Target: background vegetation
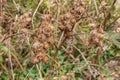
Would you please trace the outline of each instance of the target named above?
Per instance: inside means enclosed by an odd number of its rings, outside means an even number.
[[[0,0],[0,80],[120,80],[120,18],[120,4],[119,0]]]

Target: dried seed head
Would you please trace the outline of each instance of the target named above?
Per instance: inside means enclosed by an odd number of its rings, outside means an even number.
[[[61,17],[60,15],[60,21],[66,20],[64,19],[66,18],[62,15]]]
[[[116,30],[116,32],[120,33],[120,29],[119,26]]]
[[[72,32],[66,32],[67,37],[71,36],[72,34]]]
[[[90,26],[92,30],[96,28],[96,24],[92,23],[88,25]]]
[[[44,49],[49,49],[50,47],[49,43],[45,42],[44,43]]]
[[[82,7],[78,7],[74,10],[78,13],[76,14],[80,14],[84,12],[85,12],[84,8]]]
[[[71,10],[70,8],[70,13],[73,14],[74,14],[75,10],[74,12],[74,8],[72,8]]]
[[[32,21],[32,19],[28,17],[27,19],[26,17],[26,22],[28,22],[28,23]]]
[[[4,7],[8,6],[7,0],[2,0],[1,3],[2,1],[1,6]]]
[[[49,59],[46,55],[43,59],[43,63],[47,64],[49,60]]]
[[[107,4],[108,3],[104,0],[101,2],[101,7],[104,8],[106,8]]]
[[[50,21],[52,17],[50,14],[43,14],[45,15],[41,16],[43,20],[48,21]]]
[[[66,75],[68,76],[66,77],[75,78],[75,74],[73,73],[67,73]]]
[[[36,29],[34,35],[35,35],[35,39],[37,40],[34,41],[33,48],[34,55],[32,61],[30,61],[34,64],[38,64],[36,63],[42,62],[46,64],[46,62],[47,64],[49,59],[45,52],[47,50],[50,48],[50,43],[53,43],[53,35],[52,35],[54,31],[54,27],[51,23],[50,18],[51,20],[51,16],[46,14],[46,15],[43,16],[43,19],[41,23],[41,27],[40,27]],[[28,22],[32,20],[29,18],[25,21],[29,21]]]
[[[71,31],[72,30],[72,26],[69,24],[67,25],[66,26],[66,31]]]
[[[104,38],[104,34],[97,34],[97,37],[100,39],[98,40],[102,40]]]
[[[65,16],[68,20],[71,16],[71,14],[70,13],[66,13]]]
[[[49,42],[47,43],[53,44],[54,42],[54,41],[53,37],[49,37],[47,41]]]
[[[71,19],[71,23],[74,25],[76,23],[76,19],[72,18],[74,19]]]
[[[60,80],[68,80],[68,77],[63,75],[63,76],[60,77]]]
[[[54,26],[50,25],[49,26],[49,27],[53,33],[54,30]]]
[[[32,64],[36,64],[39,63],[39,59],[38,59],[34,56],[33,58],[32,56],[31,62]]]
[[[29,33],[29,30],[25,28],[22,28],[21,31],[23,33],[26,35],[30,34]]]
[[[50,31],[51,33],[51,29],[50,28],[46,26],[46,27],[43,28],[43,33],[45,34],[49,34]]]
[[[36,40],[33,45],[33,46],[34,49],[38,49],[40,46],[40,42],[37,40]]]
[[[88,41],[90,45],[95,46],[102,46],[102,41],[104,37],[104,33],[103,28],[101,25],[96,25],[92,24],[94,25],[90,27],[92,27],[92,31],[90,32],[90,36]],[[95,26],[95,27],[94,28],[94,26]]]
[[[23,15],[24,18],[29,18],[29,16],[30,18],[29,13],[26,13],[24,14]]]
[[[38,37],[41,33],[42,35],[42,29],[41,28],[37,28],[34,33],[34,35]]]
[[[60,25],[59,28],[61,31],[65,30],[65,26],[64,25]]]
[[[42,41],[46,41],[47,36],[46,35],[42,33],[43,34],[39,35],[39,40]]]

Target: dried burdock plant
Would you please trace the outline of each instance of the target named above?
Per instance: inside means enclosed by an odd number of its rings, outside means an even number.
[[[92,45],[93,46],[97,46],[101,47],[102,45],[102,43],[104,36],[103,26],[99,25],[91,25],[91,29],[92,29],[90,33],[89,41],[87,42],[89,42],[89,46]]]
[[[35,53],[36,54],[32,57],[31,62],[31,63],[36,64],[40,63],[38,62],[48,63],[49,59],[47,55],[45,54],[47,53],[44,53],[40,51],[41,52]]]
[[[0,17],[1,21],[0,20],[1,24],[1,27],[6,28],[8,25],[10,19],[5,13],[1,13]]]
[[[86,11],[85,13],[86,9],[86,5],[83,0],[75,0],[74,3],[73,8],[71,8],[65,13],[60,15],[58,19],[59,25],[58,27],[61,33],[61,36],[58,42],[58,44],[54,54],[52,58],[53,60],[51,64],[50,69],[51,71],[53,68],[54,60],[56,60],[56,58],[58,51],[61,47],[62,46],[68,47],[69,45],[69,43],[66,42],[68,41],[72,41],[70,44],[74,44],[73,43],[74,36],[72,36],[73,34],[73,30],[75,25],[82,17],[86,16]],[[73,49],[72,45],[70,45],[70,48],[67,50],[71,49],[71,51],[67,51],[65,51],[69,53],[70,52],[70,55],[73,51]],[[49,78],[52,73],[50,73],[50,75],[48,76],[48,80]]]
[[[104,35],[104,29],[102,28],[105,28],[101,25],[97,24],[92,24],[91,27],[92,31],[91,29],[90,35],[88,39],[88,45],[89,47],[93,47],[96,48],[96,60],[93,60],[93,64],[94,62],[97,63],[98,63],[98,61],[102,54],[102,50]]]
[[[8,0],[1,0],[0,3],[2,7],[3,8],[7,6],[8,6],[7,1]]]
[[[119,43],[119,39],[116,38],[120,36],[118,36],[120,32],[119,23],[116,23],[119,18],[119,14],[118,13],[113,11],[115,7],[114,6],[116,0],[111,1],[109,0],[98,0],[100,1],[94,0],[39,0],[39,2],[37,6],[37,1],[21,1],[23,0],[18,1],[12,0],[14,1],[1,0],[0,3],[0,44],[0,50],[1,54],[0,59],[2,58],[5,59],[5,62],[0,60],[0,66],[3,64],[3,69],[5,69],[4,64],[7,69],[4,71],[9,72],[9,68],[10,69],[9,63],[11,59],[13,69],[11,68],[13,71],[12,75],[16,74],[15,77],[17,76],[16,71],[15,69],[19,68],[23,69],[21,65],[25,66],[25,70],[27,70],[32,66],[36,66],[41,78],[42,77],[49,79],[47,80],[52,80],[52,77],[56,77],[54,79],[58,80],[59,77],[60,79],[61,80],[65,80],[76,79],[76,71],[73,70],[81,69],[81,71],[84,73],[80,74],[85,78],[83,79],[87,79],[91,78],[91,76],[93,73],[96,77],[96,73],[94,74],[92,68],[97,66],[93,66],[93,64],[99,66],[99,62],[104,56],[104,52],[105,54],[105,58],[107,53],[109,53],[109,50],[112,49],[112,51],[110,51],[110,55],[114,53],[113,47],[118,47],[112,44],[115,43]],[[26,12],[30,10],[34,10],[33,15],[32,12]],[[11,53],[10,56],[4,53]],[[107,35],[111,35],[110,37],[109,39]],[[39,65],[37,64],[42,63],[44,64]],[[30,70],[35,70],[36,72],[36,68]],[[112,36],[111,33],[112,32],[114,33]],[[40,72],[41,70],[40,69],[42,68],[42,72]],[[115,21],[113,19],[116,17]],[[29,59],[30,61],[32,63],[29,63]],[[48,66],[44,68],[43,66]],[[25,74],[27,78],[28,75]],[[70,73],[68,72],[73,72],[74,73]],[[112,31],[110,32],[106,32],[108,31]],[[118,35],[115,34],[116,32]],[[110,30],[107,29],[110,28]],[[5,49],[5,51],[2,50]],[[13,4],[15,5],[10,5]],[[32,9],[27,9],[30,8]],[[11,77],[11,72],[10,74]]]
[[[32,21],[31,17],[31,13],[30,12],[26,12],[28,13],[25,13],[19,17],[15,23],[14,24],[19,26],[23,28],[30,28],[31,24],[32,25],[31,21]]]
[[[23,31],[24,33],[26,28],[27,29],[31,28],[31,14],[27,12],[27,13],[22,14],[24,15],[18,16],[18,18],[14,19],[16,18],[11,18],[7,15],[3,13],[2,17],[2,21],[1,26],[6,30],[2,32],[6,33],[10,34],[7,32],[11,31],[12,34],[14,34],[18,33],[19,29],[18,31],[18,28],[21,29],[21,33]],[[26,29],[26,31],[27,31],[27,30]]]
[[[106,0],[103,0],[101,3],[100,8],[105,9],[106,9],[107,5],[107,4]]]
[[[71,72],[68,73],[64,74],[66,75],[62,75],[60,76],[60,80],[66,80],[75,79],[75,73]],[[53,80],[58,80],[59,78],[59,77],[54,77]]]
[[[59,29],[62,31],[64,31],[66,36],[68,36],[72,35],[72,31],[76,23],[84,16],[86,16],[86,12],[85,12],[87,7],[86,6],[86,5],[83,0],[75,0],[74,3],[74,7],[68,10],[68,12],[60,16],[59,20],[60,24]]]
[[[40,62],[47,63],[48,63],[49,59],[46,52],[48,51],[52,43],[53,44],[54,43],[53,36],[54,31],[54,27],[51,23],[51,15],[49,14],[44,14],[43,17],[41,24],[41,26],[40,27],[36,29],[34,34],[35,38],[33,45],[33,49],[34,55],[31,61],[33,64],[36,64]]]

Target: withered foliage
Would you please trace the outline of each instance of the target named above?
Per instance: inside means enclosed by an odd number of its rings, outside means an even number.
[[[36,28],[35,32],[34,33],[35,39],[33,45],[33,49],[34,55],[31,61],[33,64],[40,63],[38,62],[48,63],[49,60],[48,55],[50,55],[46,53],[46,51],[47,53],[50,47],[50,45],[53,45],[54,43],[53,35],[54,33],[54,27],[51,21],[51,15],[50,14],[46,14],[42,17],[44,17],[39,28]]]
[[[101,47],[102,46],[102,42],[104,38],[104,33],[103,26],[99,25],[92,24],[91,27],[92,31],[91,29],[90,35],[88,40],[89,44],[87,45],[91,46],[90,45],[94,46],[98,46]]]
[[[63,15],[60,16],[59,20],[60,24],[59,28],[61,31],[65,31],[65,34],[69,36],[71,35],[73,34],[71,34],[73,29],[75,25],[81,18],[86,16],[87,15],[86,12],[86,7],[87,7],[85,3],[83,2],[85,1],[79,0],[75,0],[74,3],[74,7],[68,10],[68,12]]]
[[[99,60],[104,54],[104,52],[108,50],[108,47],[103,47],[111,45],[116,47],[115,45],[110,42],[111,41],[117,41],[115,40],[110,40],[106,36],[107,31],[110,31],[114,33],[120,33],[120,23],[119,18],[113,19],[115,18],[117,14],[113,15],[112,16],[112,12],[116,0],[113,0],[113,3],[109,4],[106,0],[93,0],[93,4],[92,1],[78,0],[68,0],[68,4],[69,2],[73,5],[68,5],[66,0],[54,0],[49,3],[47,0],[43,1],[43,6],[47,6],[48,7],[44,10],[38,9],[39,5],[39,3],[34,12],[34,10],[29,11],[28,9],[26,12],[22,6],[21,8],[21,4],[16,4],[13,0],[14,6],[13,10],[8,4],[10,2],[6,0],[1,0],[0,3],[0,47],[1,49],[1,44],[7,48],[8,50],[9,55],[6,56],[7,51],[5,52],[4,50],[0,49],[1,54],[0,55],[5,61],[1,62],[0,62],[3,66],[3,69],[7,71],[8,73],[10,69],[16,69],[20,67],[21,70],[23,70],[23,66],[27,67],[28,66],[27,61],[28,61],[30,65],[35,65],[41,63],[45,64],[46,65],[50,64],[50,73],[48,76],[48,80],[49,80],[49,77],[54,73],[52,72],[55,67],[59,67],[58,72],[60,71],[62,65],[60,64],[63,64],[57,60],[59,60],[57,56],[60,55],[65,57],[65,61],[73,65],[77,64],[81,64],[80,61],[85,62],[85,66],[91,66],[87,69],[90,73],[83,69],[81,74],[82,74],[84,79],[87,80],[91,80],[96,78],[96,77],[100,78],[104,78],[102,74],[97,71],[96,69],[96,72],[89,71],[93,68],[97,68],[91,64],[99,65]],[[76,78],[74,71],[70,73],[67,72],[65,75],[60,75],[60,80],[69,80],[72,78]],[[62,10],[63,6],[67,6],[68,7]],[[58,80],[58,77],[54,77],[54,80]],[[112,26],[113,30],[108,30],[111,29]],[[11,72],[10,74],[9,72],[10,76],[12,76]],[[61,53],[59,55],[59,50]],[[66,3],[63,4],[63,2],[66,2]],[[25,6],[23,7],[28,7],[29,6]],[[44,4],[49,4],[49,7],[48,5]],[[53,6],[50,4],[54,4]],[[58,11],[54,10],[58,9]],[[120,42],[116,42],[114,43],[118,43]],[[54,75],[57,75],[57,71],[56,74]],[[84,66],[83,64],[82,67]]]

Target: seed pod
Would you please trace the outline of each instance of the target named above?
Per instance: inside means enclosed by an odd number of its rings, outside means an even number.
[[[29,13],[24,13],[23,16],[25,18],[29,18]]]
[[[71,36],[72,34],[72,32],[66,32],[67,37]]]
[[[90,26],[92,30],[96,28],[96,24],[92,23],[88,25]]]
[[[22,28],[21,31],[23,33],[26,35],[30,34],[29,33],[29,30],[25,28]]]
[[[64,16],[60,16],[60,21],[66,20],[65,19],[65,17]]]
[[[59,28],[61,31],[65,30],[65,26],[64,25],[60,25]]]
[[[66,13],[65,16],[68,20],[71,16],[71,14],[70,13]]]
[[[41,34],[42,34],[42,29],[41,28],[37,28],[34,33],[33,35],[37,37]]]
[[[46,36],[45,34],[40,34],[42,35],[38,38],[42,40],[40,41],[45,41],[47,37]]]
[[[120,28],[118,28],[117,27],[116,32],[120,33]]]
[[[63,76],[60,77],[60,80],[68,80],[68,77],[63,75]]]
[[[107,4],[108,3],[104,0],[101,2],[101,7],[104,8],[106,8]]]
[[[96,33],[97,39],[98,37],[100,41],[101,40],[104,38],[104,34],[99,34],[101,33],[97,34]]]
[[[67,73],[66,76],[71,78],[75,78],[75,74],[73,73]]]
[[[49,26],[49,27],[53,33],[54,30],[54,26],[50,25]]]
[[[47,41],[51,44],[55,43],[54,42],[54,41],[53,37],[49,37]]]
[[[73,14],[74,14],[75,10],[74,12],[74,8],[72,8],[71,10],[70,8],[70,13]]]
[[[71,19],[71,23],[74,25],[76,23],[76,19],[72,18],[74,19]]]
[[[47,64],[49,60],[49,59],[46,55],[43,59],[43,63]]]
[[[28,17],[27,19],[26,17],[26,22],[29,22],[27,23],[31,22],[32,19]]]
[[[44,27],[43,32],[48,33],[52,30],[51,29],[49,26],[45,26],[47,27]]]
[[[34,55],[31,60],[32,65],[33,64],[35,64],[39,63],[39,59],[37,59]]]
[[[50,14],[46,14],[42,16],[42,19],[46,21],[50,21],[52,16]]]
[[[71,31],[72,30],[72,26],[68,24],[67,26],[66,24],[66,29],[67,31]]]
[[[50,46],[49,43],[45,42],[44,43],[44,49],[49,49]]]

